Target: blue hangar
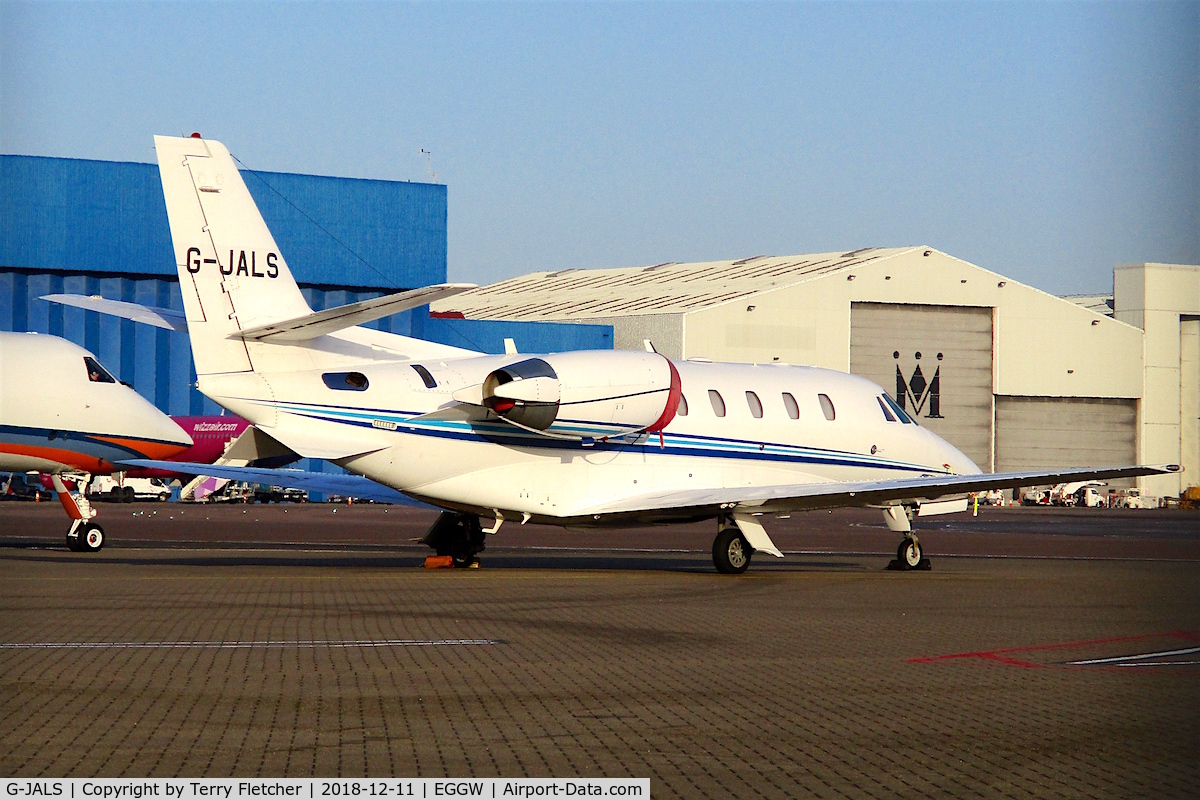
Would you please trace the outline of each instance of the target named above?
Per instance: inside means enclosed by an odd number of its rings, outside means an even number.
[[[193,388],[196,380],[186,335],[46,302],[39,296],[55,293],[85,294],[183,310],[157,165],[0,154],[0,330],[48,333],[65,337],[95,353],[106,366],[167,414],[218,414],[219,408]],[[447,186],[242,170],[243,178],[314,311],[447,280]],[[431,317],[426,306],[370,323],[379,329],[490,353],[504,353],[504,338],[513,338],[522,353],[612,348],[612,326],[484,321]]]

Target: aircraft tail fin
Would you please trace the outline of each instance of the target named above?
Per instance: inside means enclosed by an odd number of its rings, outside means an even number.
[[[212,140],[155,136],[155,145],[197,375],[253,371],[251,352],[239,332],[313,314],[224,144]]]

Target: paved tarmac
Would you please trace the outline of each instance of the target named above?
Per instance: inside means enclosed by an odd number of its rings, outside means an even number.
[[[62,543],[66,518],[56,506],[0,502],[0,774],[7,776],[649,776],[654,797],[1195,797],[1200,765],[1200,515],[1186,513],[1006,509],[921,521],[931,572],[885,572],[897,539],[872,512],[811,513],[766,522],[788,559],[757,559],[745,576],[719,576],[711,568],[711,525],[589,533],[506,526],[489,543],[482,570],[420,570],[427,549],[414,543],[434,516],[429,511],[371,506],[206,507],[153,504],[100,507],[109,542],[100,554],[71,554]]]

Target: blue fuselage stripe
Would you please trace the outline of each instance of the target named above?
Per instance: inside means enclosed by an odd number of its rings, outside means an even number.
[[[784,464],[806,464],[876,469],[920,474],[943,473],[940,469],[932,470],[929,466],[888,460],[845,451],[778,443],[759,442],[693,434],[664,433],[662,447],[653,435],[636,442],[606,441],[598,438],[592,443],[547,437],[521,431],[503,422],[475,422],[413,419],[418,413],[294,403],[262,403],[284,411],[315,420],[375,429],[375,420],[396,424],[396,433],[460,441],[486,442],[515,447],[592,452],[606,451],[654,452],[670,455],[721,459],[762,461]]]

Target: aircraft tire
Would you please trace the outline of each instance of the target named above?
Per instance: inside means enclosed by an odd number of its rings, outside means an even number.
[[[721,529],[714,541],[713,548],[713,561],[718,572],[722,574],[743,574],[748,568],[750,563],[753,550],[740,531],[734,527]]]
[[[922,551],[918,540],[912,537],[906,537],[900,544],[897,551],[897,561],[903,570],[911,570],[919,567],[922,559]]]
[[[434,549],[438,556],[451,556],[456,567],[469,567],[478,562],[478,553],[485,549],[485,537],[478,516],[447,511],[441,514],[421,542]]]
[[[79,535],[71,536],[69,533],[65,538],[68,549],[73,552],[79,552],[81,551]]]
[[[98,524],[92,523],[87,523],[81,527],[77,539],[80,551],[85,552],[97,552],[103,547],[104,541],[104,531]]]

